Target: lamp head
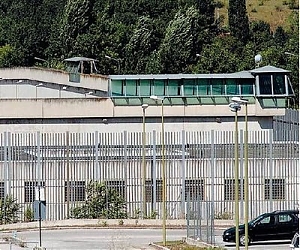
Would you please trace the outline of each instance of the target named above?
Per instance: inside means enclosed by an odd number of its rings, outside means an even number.
[[[150,99],[157,101],[163,101],[164,100],[164,96],[160,96],[152,95],[151,94]]]
[[[240,103],[234,102],[233,102],[229,104],[229,107],[232,112],[236,112],[241,110],[241,106]]]
[[[143,110],[147,109],[149,105],[147,104],[142,104],[142,108]]]
[[[154,100],[158,100],[159,99],[158,96],[152,95],[151,94],[150,99]]]
[[[232,97],[231,101],[234,102],[241,104],[246,104],[249,102],[247,101],[249,100],[245,99],[235,96],[236,97]]]

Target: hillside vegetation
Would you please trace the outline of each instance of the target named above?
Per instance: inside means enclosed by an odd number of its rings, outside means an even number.
[[[295,0],[247,0],[246,3],[247,13],[250,21],[258,21],[260,20],[270,24],[271,30],[274,31],[280,26],[285,27],[283,28],[288,28],[289,23],[288,22],[289,17],[293,11],[298,11],[299,7],[299,1]],[[225,18],[225,24],[228,25],[227,17],[228,13],[228,1],[221,0],[223,7],[219,9],[219,15],[223,15]]]
[[[298,94],[299,64],[299,26],[298,3],[293,0],[261,0],[257,1],[251,0],[232,0],[217,2],[213,0],[166,0],[162,1],[150,0],[42,0],[35,1],[28,0],[0,0],[0,67],[27,66],[33,65],[57,68],[64,68],[64,59],[76,56],[82,56],[96,59],[98,72],[102,74],[155,74],[178,73],[225,73],[251,69],[255,67],[254,62],[254,56],[261,53],[263,60],[260,66],[269,65],[284,68],[291,71],[294,88]],[[289,56],[284,52],[290,52]]]

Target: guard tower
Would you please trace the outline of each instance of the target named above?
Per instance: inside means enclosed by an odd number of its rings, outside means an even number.
[[[69,72],[69,81],[71,82],[75,82],[79,83],[80,81],[80,74],[92,74],[97,73],[97,70],[95,65],[95,61],[98,61],[96,60],[91,58],[81,57],[73,57],[71,58],[66,59],[63,61],[67,62],[67,72]]]

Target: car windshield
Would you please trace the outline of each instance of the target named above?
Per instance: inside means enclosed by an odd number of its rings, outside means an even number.
[[[265,217],[266,214],[263,214],[254,219],[249,222],[250,225],[253,225]]]

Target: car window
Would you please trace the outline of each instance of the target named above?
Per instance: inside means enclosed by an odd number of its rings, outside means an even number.
[[[260,222],[263,217],[264,219],[265,215],[266,214],[263,214],[261,215],[249,222],[249,223],[253,225]]]
[[[279,215],[278,218],[278,222],[281,223],[287,223],[293,220],[291,216],[288,214],[281,214],[283,215]]]
[[[275,220],[274,216],[267,216],[261,220],[260,223],[261,224],[274,224]]]

